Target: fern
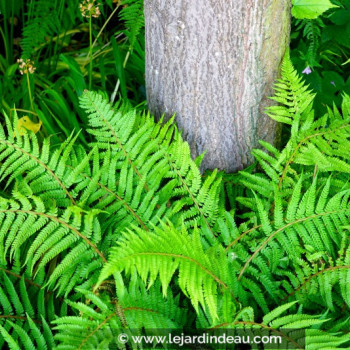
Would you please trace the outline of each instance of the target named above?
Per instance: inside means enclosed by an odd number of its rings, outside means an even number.
[[[23,51],[21,56],[25,59],[30,58],[34,55],[33,54],[40,44],[45,43],[47,37],[53,36],[53,34],[58,32],[60,25],[58,19],[58,15],[55,6],[50,2],[46,0],[35,0],[32,6],[32,16],[28,20],[26,24],[23,29],[23,38],[21,41],[21,46]]]
[[[14,200],[0,199],[0,239],[2,243],[1,259],[5,265],[8,256],[12,257],[25,245],[25,250],[22,254],[30,274],[34,276],[42,270],[60,255],[62,259],[59,263],[55,262],[54,269],[48,279],[48,284],[59,286],[59,295],[63,290],[67,294],[82,277],[89,271],[88,267],[92,262],[95,268],[107,260],[96,245],[100,240],[100,230],[99,225],[94,216],[94,212],[84,214],[80,208],[74,207],[68,208],[62,215],[58,216],[56,207],[46,208],[44,204],[40,199],[33,197],[29,199],[18,193],[13,192]],[[100,263],[96,264],[95,259]]]
[[[309,349],[349,347],[349,309],[350,254],[348,238],[350,215],[349,154],[350,97],[344,95],[342,109],[329,109],[326,115],[316,118],[313,109],[314,96],[303,83],[286,56],[282,69],[282,78],[277,82],[275,100],[280,104],[268,109],[269,116],[291,127],[291,136],[282,151],[263,141],[266,151],[254,150],[257,165],[232,176],[214,171],[201,175],[199,169],[201,158],[192,160],[188,146],[172,121],[157,124],[149,114],[137,112],[124,105],[112,105],[99,93],[85,91],[79,100],[88,120],[91,143],[86,147],[77,144],[77,134],[72,135],[61,145],[52,145],[49,139],[39,139],[34,134],[16,135],[17,116],[0,128],[0,186],[4,189],[0,201],[0,321],[1,345],[16,349],[50,348],[71,349],[121,347],[116,336],[121,332],[152,334],[160,328],[186,330],[198,327],[214,334],[228,330],[245,332],[266,331],[282,335],[288,349],[292,344]]]
[[[312,275],[318,260],[323,260],[325,264],[331,264],[336,258],[342,241],[347,237],[342,225],[349,220],[348,189],[328,199],[330,179],[320,193],[316,197],[317,179],[302,197],[301,193],[303,177],[293,192],[289,202],[283,205],[278,191],[276,191],[274,203],[274,217],[269,220],[269,208],[264,208],[261,199],[256,197],[257,214],[260,224],[247,231],[247,235],[241,235],[227,247],[243,263],[239,267],[239,273],[238,278],[244,286],[251,289],[250,284],[254,283],[267,292],[270,297],[274,298],[278,297],[283,299],[285,291],[293,294],[294,288],[298,288],[300,281],[306,280],[308,274]],[[261,305],[268,305],[268,299],[261,296],[255,300]],[[325,299],[322,289],[316,289],[318,302]],[[306,252],[310,262],[308,266],[303,257]],[[298,271],[298,276],[290,275],[290,271]],[[335,267],[333,279],[339,273]],[[289,283],[285,280],[280,277],[290,279]],[[319,252],[315,255],[307,252]],[[258,239],[258,244],[252,243]],[[330,288],[326,295],[330,295]],[[342,297],[347,298],[344,292]],[[297,246],[292,242],[298,242]],[[286,266],[290,266],[286,272]],[[340,267],[340,262],[336,265]]]
[[[315,95],[309,92],[303,82],[301,77],[299,77],[293,66],[287,52],[281,67],[282,77],[275,85],[275,95],[272,99],[280,103],[280,105],[267,108],[267,114],[273,119],[279,122],[291,125],[295,119],[298,123],[301,119],[312,118],[312,103]],[[298,131],[292,128],[292,135]]]
[[[215,319],[217,306],[216,295],[218,286],[224,289],[230,289],[226,282],[228,273],[226,261],[222,251],[211,250],[206,253],[203,249],[198,230],[194,230],[192,238],[184,227],[181,233],[172,227],[163,225],[161,229],[156,228],[153,234],[137,229],[136,233],[130,232],[120,240],[119,247],[111,250],[110,262],[104,268],[102,272],[100,282],[114,273],[119,272],[125,269],[127,273],[136,269],[145,283],[152,285],[159,274],[164,296],[169,284],[176,270],[179,269],[179,285],[181,289],[192,301],[194,307],[198,312],[198,304],[209,309],[211,314]]]
[[[287,124],[291,126],[291,137],[283,150],[279,151],[265,142],[260,143],[265,147],[269,154],[259,150],[254,150],[253,153],[265,174],[253,174],[241,172],[243,185],[271,199],[271,192],[268,186],[278,185],[279,190],[285,189],[280,193],[288,195],[291,193],[289,189],[293,188],[300,178],[301,165],[306,177],[313,175],[317,172],[331,172],[350,173],[348,150],[349,144],[350,117],[348,106],[350,101],[349,96],[344,95],[342,109],[342,115],[336,108],[328,110],[328,114],[316,120],[312,106],[315,94],[310,93],[292,66],[290,59],[286,56],[282,68],[283,77],[276,85],[276,95],[274,99],[281,105],[269,107],[267,111],[268,115],[277,121]]]
[[[126,29],[125,33],[129,40],[130,46],[130,50],[132,51],[137,39],[137,38],[144,26],[144,11],[143,0],[122,0],[123,9],[120,13],[120,17],[125,23]]]
[[[53,152],[50,146],[50,140],[46,139],[40,146],[37,138],[34,134],[17,135],[15,131],[18,120],[16,115],[12,124],[6,115],[7,128],[6,132],[0,125],[0,160],[2,163],[0,169],[0,180],[5,188],[11,185],[15,179],[23,178],[32,192],[44,199],[54,199],[60,206],[65,207],[76,204],[74,199],[75,195],[67,187],[67,183],[71,182],[70,175],[74,174],[70,169],[66,168],[67,161],[71,155],[71,153],[76,137],[72,137],[66,140],[61,146]]]
[[[152,328],[165,329],[178,329],[182,327],[186,320],[186,311],[179,306],[179,298],[174,298],[170,292],[166,295],[168,299],[164,300],[159,284],[155,283],[151,288],[146,290],[145,285],[134,275],[129,284],[129,288],[126,287],[122,279],[118,277],[119,283],[118,300],[110,300],[108,296],[104,293],[98,296],[89,291],[83,290],[79,290],[88,301],[88,305],[81,303],[69,303],[73,308],[79,312],[79,315],[73,316],[62,317],[54,321],[55,329],[59,331],[55,338],[62,343],[58,348],[64,349],[75,348],[73,349],[84,348],[89,344],[90,347],[97,347],[102,344],[104,347],[120,345],[117,335],[121,331],[125,332],[129,327],[133,331],[144,328],[152,335]]]
[[[117,192],[118,197],[130,203],[128,211],[133,210],[137,216],[137,220],[145,229],[148,221],[151,224],[158,224],[152,218],[170,219],[181,224],[192,227],[199,221],[213,235],[213,226],[219,210],[219,202],[216,195],[219,191],[220,177],[216,176],[215,172],[203,183],[197,166],[191,158],[188,144],[184,142],[173,125],[171,120],[162,127],[158,124],[148,115],[138,118],[134,111],[123,114],[122,111],[115,112],[104,98],[95,93],[87,92],[81,98],[81,105],[89,115],[89,122],[92,128],[89,132],[93,134],[97,141],[94,145],[100,150],[107,150],[106,154],[102,153],[104,159],[112,159],[106,163],[114,167],[105,171],[106,176],[99,182],[113,193]],[[120,176],[122,180],[117,190],[113,184],[117,179],[115,172]],[[106,200],[101,203],[111,204],[109,209],[113,210],[114,201]],[[109,156],[108,148],[114,144],[113,150]],[[106,209],[98,204],[99,209]]]
[[[349,299],[348,282],[350,274],[349,257],[349,251],[347,250],[343,256],[338,257],[335,261],[331,260],[327,263],[317,264],[317,255],[312,256],[312,263],[306,268],[296,270],[298,273],[295,279],[289,280],[289,285],[285,282],[286,290],[289,292],[285,299],[297,298],[306,304],[316,302],[324,305],[334,312],[339,308],[343,308],[345,305],[349,305]]]
[[[305,54],[302,55],[302,59],[305,60],[308,66],[312,67],[319,66],[319,61],[318,52],[320,47],[320,43],[322,34],[321,30],[326,26],[321,18],[313,19],[296,20],[296,30],[302,32],[302,36],[307,40],[308,48]]]
[[[44,288],[34,281],[26,278],[17,274],[13,271],[1,268],[0,303],[0,335],[0,345],[2,348],[6,341],[10,348],[21,349],[53,349],[56,345],[50,325],[50,322],[56,318],[56,315],[64,316],[66,309],[55,297],[52,293],[48,294]]]

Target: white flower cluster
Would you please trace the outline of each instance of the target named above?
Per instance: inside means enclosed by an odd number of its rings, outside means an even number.
[[[90,17],[98,18],[101,14],[98,3],[96,3],[96,0],[84,0],[80,5],[80,10],[82,14],[83,17]]]
[[[17,61],[19,65],[20,72],[22,75],[25,74],[29,73],[32,74],[35,72],[36,68],[34,65],[34,61],[33,63],[30,59],[23,60],[25,59],[20,58],[22,59],[17,59]]]

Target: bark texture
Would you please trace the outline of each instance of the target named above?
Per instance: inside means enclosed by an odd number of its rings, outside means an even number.
[[[217,168],[232,172],[243,168],[252,162],[251,149],[258,146],[259,139],[274,142],[276,131],[275,123],[262,113],[264,109],[270,102],[266,97],[271,96],[273,83],[278,75],[280,64],[289,43],[290,23],[290,0],[145,0],[146,42],[146,73],[147,95],[150,110],[157,116],[164,114],[169,117],[175,113],[178,126],[183,130],[185,139],[189,142],[193,157],[207,151],[202,164],[203,169]]]

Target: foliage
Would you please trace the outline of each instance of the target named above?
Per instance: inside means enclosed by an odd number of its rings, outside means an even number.
[[[140,33],[144,26],[143,4],[143,0],[124,0],[123,3],[124,7],[120,15],[121,19],[124,21],[127,28],[127,36],[130,42],[130,49],[134,49],[133,48]]]
[[[27,23],[23,29],[23,39],[21,40],[22,56],[25,59],[29,59],[33,55],[33,51],[37,49],[40,45],[46,41],[46,37],[52,37],[59,32],[60,27],[59,16],[55,7],[53,3],[43,0],[36,0],[31,3],[30,8],[30,14],[27,16],[29,17]]]
[[[79,98],[88,84],[90,55],[89,32],[89,18],[83,17],[79,10],[79,0],[44,0],[14,1],[0,0],[1,36],[4,40],[0,47],[0,91],[1,97],[0,108],[12,117],[14,112],[14,107],[18,108],[19,117],[27,116],[35,123],[41,121],[43,125],[39,135],[41,139],[51,135],[56,143],[62,142],[75,130],[87,127],[87,120],[84,113],[79,107]],[[107,0],[100,3],[100,10],[102,14],[99,18],[92,18],[92,89],[105,91],[110,97],[113,93],[113,100],[128,98],[131,104],[137,105],[145,101],[144,74],[144,43],[142,2],[126,0],[116,2],[111,0]],[[20,58],[31,59],[37,69],[34,74],[21,75],[17,63]],[[79,134],[80,143],[87,143],[86,135]]]
[[[117,341],[119,332],[153,335],[156,329],[205,330],[211,334],[224,329],[268,330],[305,349],[349,349],[350,265],[349,233],[350,207],[350,155],[350,90],[348,85],[349,29],[349,0],[293,0],[293,24],[291,58],[287,54],[282,66],[282,77],[276,82],[273,100],[279,104],[267,109],[266,114],[283,125],[287,139],[281,151],[264,141],[253,153],[257,163],[235,175],[215,171],[200,174],[201,156],[194,160],[173,120],[156,122],[143,108],[144,92],[144,33],[143,2],[139,0],[105,1],[100,5],[101,18],[82,18],[78,0],[53,0],[10,1],[0,0],[3,46],[0,56],[0,86],[2,114],[0,121],[0,348],[21,349],[73,349],[126,348]],[[37,69],[34,74],[20,75],[17,58],[31,59]],[[92,69],[92,88],[103,92],[86,91],[90,60]]]
[[[344,94],[342,112],[335,107],[321,118],[315,118],[313,107],[315,95],[309,91],[286,55],[274,99],[280,104],[266,110],[270,117],[291,127],[290,139],[281,151],[262,141],[267,151],[253,150],[258,165],[255,170],[247,169],[234,176],[213,171],[201,176],[199,168],[202,157],[192,161],[188,146],[172,121],[157,123],[149,114],[135,110],[125,103],[109,104],[103,94],[85,91],[80,98],[80,109],[85,112],[88,124],[84,137],[92,141],[85,147],[80,144],[78,133],[71,134],[63,144],[52,143],[49,138],[41,139],[29,130],[25,133],[16,132],[17,114],[10,118],[5,115],[6,126],[0,129],[0,182],[4,190],[0,203],[0,267],[2,275],[0,287],[0,331],[3,341],[11,348],[44,348],[77,349],[119,347],[118,335],[120,331],[150,334],[156,328],[218,330],[222,328],[267,329],[295,342],[302,348],[348,348],[350,256],[348,237],[350,214],[348,174],[350,170],[348,150],[350,145],[350,98]],[[291,330],[306,330],[306,346],[302,345]]]
[[[291,55],[292,60],[298,72],[305,74],[304,78],[313,90],[317,93],[316,97],[315,110],[316,114],[321,115],[327,111],[327,106],[332,106],[334,102],[339,109],[342,102],[342,92],[350,93],[350,74],[348,60],[350,53],[350,43],[349,38],[350,24],[350,2],[346,0],[331,1],[337,6],[332,8],[319,17],[311,19],[294,19],[292,28]]]
[[[38,277],[34,280],[28,279],[23,276],[17,275],[15,272],[1,268],[2,273],[0,290],[1,300],[1,304],[0,308],[2,317],[0,325],[0,345],[2,349],[6,343],[12,349],[51,349],[56,346],[50,322],[55,320],[58,315],[65,316],[67,311],[67,304],[55,298],[54,294],[46,291],[42,287],[37,281],[42,282],[43,276]]]
[[[292,14],[295,18],[300,19],[315,19],[326,11],[336,6],[329,1],[331,0],[292,0],[292,4],[293,6],[292,10]]]

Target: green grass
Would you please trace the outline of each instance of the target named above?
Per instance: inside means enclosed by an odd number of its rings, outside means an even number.
[[[41,132],[43,136],[53,135],[57,142],[64,139],[74,130],[84,129],[86,125],[86,117],[79,107],[78,100],[85,89],[102,90],[114,101],[121,99],[128,99],[132,105],[138,105],[145,100],[144,65],[144,42],[143,27],[131,37],[127,20],[135,16],[134,12],[130,13],[131,3],[127,6],[109,0],[105,1],[103,6],[99,6],[101,17],[83,17],[79,9],[79,0],[57,0],[50,2],[41,0],[21,1],[0,0],[1,21],[0,36],[3,42],[0,53],[0,93],[1,97],[0,108],[9,115],[13,116],[13,109],[17,109],[19,117],[28,116],[35,122],[42,121],[43,125]],[[35,74],[21,75],[18,68],[17,59],[28,58],[35,62]],[[85,145],[88,141],[81,133],[79,140]],[[125,11],[129,17],[125,18]]]

